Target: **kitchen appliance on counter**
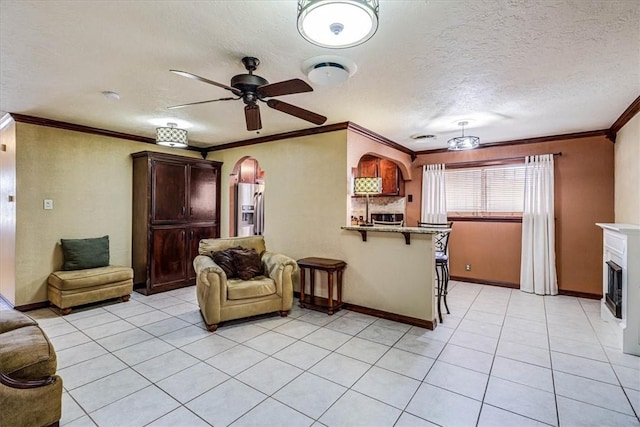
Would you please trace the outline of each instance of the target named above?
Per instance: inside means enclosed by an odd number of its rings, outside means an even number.
[[[238,183],[236,186],[236,236],[241,237],[245,236],[262,235],[264,231],[264,199],[263,195],[264,189],[264,184]]]
[[[398,213],[372,213],[371,218],[373,225],[388,226],[406,226],[404,219],[404,214]]]
[[[404,219],[404,214],[400,213],[371,213],[371,220],[373,221],[396,222],[403,221]]]

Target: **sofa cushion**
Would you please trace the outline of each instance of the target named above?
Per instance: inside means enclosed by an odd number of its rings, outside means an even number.
[[[256,276],[263,274],[263,268],[260,256],[253,248],[236,248],[231,250],[234,266],[238,277],[243,280],[249,280]]]
[[[79,270],[107,266],[109,263],[109,239],[107,235],[99,238],[73,239],[61,239],[61,243],[63,251],[64,259],[63,270]]]
[[[21,328],[27,326],[33,326],[38,324],[36,322],[28,316],[18,311],[14,310],[0,310],[0,334],[16,329]]]
[[[55,352],[50,342],[42,330],[37,326],[26,326],[21,328],[0,334],[0,368],[2,372],[8,374],[14,378],[33,379],[55,374],[57,362]]]
[[[224,250],[220,251],[211,251],[211,257],[214,261],[225,273],[228,279],[238,277],[233,258],[233,251],[236,249],[242,249],[239,246],[235,248],[228,248]]]
[[[112,283],[116,283],[128,280],[133,278],[133,271],[130,267],[110,266],[96,268],[70,271],[57,271],[49,275],[48,282],[51,285],[61,290],[68,290],[79,289]]]
[[[273,280],[264,276],[259,276],[249,280],[235,279],[229,280],[227,284],[228,294],[228,300],[237,300],[260,297],[271,295],[276,293],[276,288]]]

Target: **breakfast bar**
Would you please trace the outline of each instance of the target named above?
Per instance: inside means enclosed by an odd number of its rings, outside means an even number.
[[[434,330],[437,324],[435,281],[435,259],[433,243],[433,235],[451,230],[447,228],[433,228],[386,226],[342,226],[341,240],[342,256],[349,266],[345,271],[344,301],[348,308],[356,311],[365,308],[376,314],[410,324]]]
[[[438,229],[419,227],[410,227],[388,226],[379,226],[343,226],[342,229],[346,230],[357,231],[361,234],[363,243],[367,241],[367,232],[401,233],[405,238],[405,242],[408,246],[410,243],[410,238],[411,234],[433,234],[443,232],[449,232],[451,229],[436,228]]]

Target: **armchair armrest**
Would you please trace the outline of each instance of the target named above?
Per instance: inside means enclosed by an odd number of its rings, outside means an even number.
[[[61,419],[63,382],[61,376],[53,375],[47,379],[25,380],[14,379],[4,374],[0,374],[0,420],[0,426],[35,426],[52,425]]]
[[[220,307],[227,299],[227,278],[226,274],[210,257],[203,255],[199,255],[194,258],[193,264],[196,275],[196,292],[200,309],[208,324],[216,324],[220,322]]]
[[[203,255],[199,255],[194,258],[193,264],[196,274],[212,272],[218,274],[224,274],[224,271],[215,263],[211,257]]]
[[[286,255],[269,252],[265,251],[262,256],[262,261],[265,265],[268,276],[275,280],[276,280],[275,274],[278,269],[282,269],[287,266],[292,266],[292,272],[297,270],[297,265],[296,261]]]
[[[58,377],[56,376],[50,376],[34,379],[15,379],[4,373],[0,372],[0,384],[4,385],[11,388],[20,389],[28,389],[42,387],[54,383]]]
[[[292,273],[298,269],[296,261],[289,257],[282,254],[278,254],[265,251],[262,256],[262,260],[265,266],[267,275],[274,280],[276,287],[276,293],[282,297],[282,311],[288,311],[291,307],[293,299],[293,286]]]

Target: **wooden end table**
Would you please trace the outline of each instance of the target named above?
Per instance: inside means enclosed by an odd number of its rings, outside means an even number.
[[[346,265],[345,261],[339,260],[313,257],[309,257],[298,260],[297,263],[301,270],[300,275],[300,293],[299,306],[302,308],[308,308],[320,311],[325,311],[330,315],[342,308],[342,278],[344,269]],[[324,298],[315,296],[315,271],[318,270],[326,272],[328,277],[328,298]],[[309,295],[305,295],[306,270],[310,269],[310,291]],[[337,276],[337,300],[333,300],[333,282],[334,272]]]

